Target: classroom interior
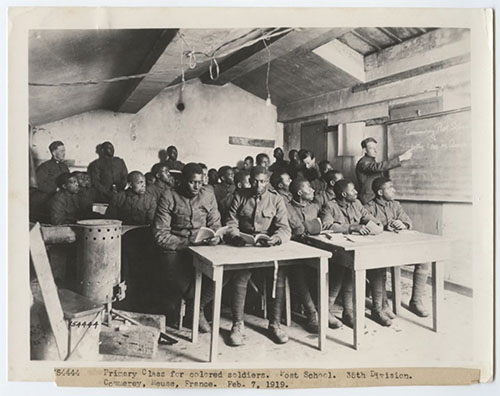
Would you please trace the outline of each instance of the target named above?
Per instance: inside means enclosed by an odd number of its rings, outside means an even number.
[[[290,343],[278,346],[261,334],[265,322],[259,309],[263,299],[255,292],[247,309],[246,344],[235,350],[224,342],[232,326],[226,297],[223,293],[218,361],[222,363],[249,364],[295,362],[311,362],[333,366],[375,365],[382,353],[387,364],[412,366],[432,362],[437,366],[460,362],[466,365],[471,357],[473,280],[472,244],[472,195],[470,32],[467,28],[358,27],[354,28],[191,29],[41,30],[29,32],[29,111],[30,183],[36,183],[35,168],[50,159],[49,144],[57,139],[65,143],[67,164],[72,171],[83,171],[97,158],[96,145],[106,141],[114,143],[115,155],[125,160],[128,170],[149,171],[158,160],[160,150],[175,144],[182,162],[201,162],[216,169],[224,165],[241,167],[244,157],[265,153],[273,160],[273,149],[280,146],[286,154],[294,148],[313,151],[316,161],[326,160],[356,184],[356,163],[364,155],[359,142],[373,136],[378,142],[377,161],[387,160],[413,147],[413,161],[390,173],[401,205],[413,221],[413,230],[452,239],[451,257],[443,269],[444,289],[440,332],[432,332],[432,318],[417,318],[404,308],[391,327],[384,328],[369,320],[365,321],[363,349],[352,348],[352,328],[328,329],[325,349],[317,351],[317,335],[307,333],[300,324],[304,318],[291,290]],[[197,344],[190,343],[190,328],[177,328],[179,318],[166,318],[165,331],[180,341],[174,345],[155,345],[154,357],[125,356],[112,353],[98,353],[98,360],[149,360],[157,362],[206,362],[209,356],[210,334],[201,334]],[[68,266],[67,246],[75,243],[70,229],[65,241],[45,245],[53,275]],[[401,298],[404,306],[410,298],[413,267],[406,266],[401,269]],[[154,315],[164,314],[160,301],[138,312]],[[39,359],[51,359],[57,356],[53,347],[41,350]],[[428,297],[433,292],[430,280],[426,287]],[[38,335],[49,345],[48,334]],[[371,299],[367,296],[367,315]]]

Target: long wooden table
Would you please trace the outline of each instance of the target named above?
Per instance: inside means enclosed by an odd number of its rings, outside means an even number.
[[[444,284],[441,262],[451,259],[452,240],[436,235],[427,234],[411,230],[406,230],[398,233],[390,232],[367,236],[355,235],[331,234],[307,237],[308,244],[323,249],[328,250],[333,253],[333,262],[344,266],[352,271],[354,290],[353,294],[354,320],[353,339],[355,349],[359,348],[364,327],[366,270],[380,268],[392,267],[392,274],[393,307],[395,314],[399,313],[401,302],[399,290],[400,274],[400,266],[423,263],[432,262],[432,302],[433,330],[437,332],[439,327],[438,319]]]
[[[300,264],[302,259],[310,263],[316,263],[319,274],[318,278],[319,300],[319,349],[321,350],[325,344],[328,325],[328,259],[332,254],[328,251],[322,250],[302,244],[291,241],[282,245],[273,247],[235,247],[226,245],[210,246],[198,246],[189,248],[193,256],[193,263],[195,270],[195,288],[192,342],[197,343],[198,335],[202,274],[204,274],[214,282],[215,289],[210,352],[210,362],[217,360],[217,349],[220,320],[221,301],[223,282],[223,272],[226,270],[251,269],[265,267],[273,267],[276,260],[279,265],[287,265]]]

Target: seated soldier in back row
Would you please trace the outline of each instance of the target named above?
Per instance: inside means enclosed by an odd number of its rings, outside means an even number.
[[[289,186],[292,181],[287,171],[282,169],[274,172],[271,176],[270,181],[272,186],[283,198],[286,204],[292,200],[292,195],[289,190]]]
[[[395,201],[396,192],[391,179],[384,177],[379,177],[374,180],[372,186],[375,198],[365,205],[366,209],[381,222],[385,230],[389,231],[398,232],[412,227],[412,221],[401,206],[399,202]],[[428,311],[422,301],[425,294],[425,286],[427,282],[429,268],[427,264],[418,264],[414,266],[412,296],[409,305],[409,309],[418,316],[425,317],[429,315]],[[386,270],[382,270],[384,278],[383,286],[385,312],[393,318],[394,315],[388,306],[385,285]]]
[[[335,200],[334,186],[337,181],[343,179],[343,176],[341,172],[336,170],[330,170],[325,174],[323,178],[326,184],[325,190],[321,191],[315,191],[315,201],[320,208],[327,203],[331,201]]]
[[[99,201],[99,194],[97,190],[91,186],[91,180],[89,174],[86,172],[81,172],[79,171],[71,173],[76,176],[79,186],[79,190],[78,194],[80,207],[83,218],[92,218],[97,215],[93,212],[93,204]]]
[[[49,209],[50,223],[54,225],[71,224],[82,218],[78,194],[79,188],[78,182],[76,176],[69,173],[62,173],[56,179],[56,183],[58,190],[49,201]]]
[[[334,186],[335,200],[329,202],[323,206],[320,213],[320,217],[323,223],[323,229],[345,234],[354,233],[358,233],[362,235],[366,235],[370,234],[370,228],[366,225],[370,220],[379,225],[378,220],[364,208],[360,201],[357,198],[357,193],[353,183],[347,180],[339,180]],[[343,266],[334,263],[331,267],[332,278],[333,282],[330,285],[329,305],[330,311],[342,287],[343,291],[343,302],[344,308],[342,316],[343,322],[351,328],[353,325],[353,286],[351,273],[345,271]],[[384,313],[383,306],[383,299],[381,285],[383,279],[379,270],[367,270],[367,276],[372,287],[373,306],[372,313],[373,319],[382,325],[387,326],[391,325],[391,319]]]
[[[154,197],[156,203],[164,190],[168,188],[172,188],[175,184],[174,177],[170,174],[168,166],[164,163],[156,163],[152,168],[151,172],[155,177],[156,181],[152,184],[146,187],[146,192]]]
[[[221,183],[214,185],[214,191],[215,197],[218,205],[218,209],[222,219],[226,219],[233,196],[235,190],[234,179],[235,174],[233,169],[229,166],[223,166],[218,170],[218,175],[221,181]]]
[[[106,213],[106,217],[121,220],[124,224],[133,225],[147,225],[152,224],[156,208],[156,202],[152,195],[146,194],[146,184],[144,175],[138,171],[133,171],[126,177],[129,184],[129,188],[114,195],[113,196],[109,207]]]
[[[257,166],[252,169],[250,178],[251,188],[237,193],[231,204],[227,225],[231,227],[231,243],[237,245],[245,245],[240,235],[240,231],[249,234],[255,235],[263,233],[270,236],[270,240],[265,242],[265,246],[272,246],[287,242],[290,238],[290,230],[285,203],[281,196],[273,190],[268,188],[268,181],[269,177],[267,169],[261,166]],[[232,290],[231,307],[233,324],[229,339],[230,345],[237,346],[243,344],[244,316],[244,309],[248,282],[252,273],[246,269],[232,271]],[[288,336],[280,326],[280,322],[285,296],[285,273],[283,268],[279,268],[277,278],[275,298],[271,300],[268,317],[269,321],[269,336],[277,343],[284,343],[288,342]]]

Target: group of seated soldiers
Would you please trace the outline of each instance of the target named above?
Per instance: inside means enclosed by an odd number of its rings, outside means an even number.
[[[257,155],[255,163],[251,156],[244,158],[242,169],[223,165],[218,171],[200,163],[184,164],[177,159],[178,151],[173,145],[167,148],[165,157],[145,175],[138,171],[128,173],[124,160],[114,156],[114,147],[109,141],[98,146],[99,158],[88,166],[88,172],[70,172],[64,164],[64,144],[60,141],[50,144],[52,158],[37,168],[38,189],[32,192],[32,215],[55,225],[73,223],[80,219],[100,217],[91,210],[95,202],[109,203],[105,217],[122,220],[125,224],[150,225],[155,246],[161,253],[162,283],[180,296],[192,300],[194,285],[194,272],[187,247],[195,244],[196,235],[202,226],[215,231],[224,225],[229,227],[223,237],[214,237],[200,242],[207,245],[225,243],[235,246],[245,246],[245,241],[239,234],[266,234],[271,238],[262,242],[261,246],[275,246],[291,240],[303,242],[308,233],[305,222],[320,217],[322,229],[336,233],[365,235],[371,233],[367,223],[372,221],[385,230],[398,232],[412,227],[411,221],[395,198],[395,190],[391,180],[383,175],[384,165],[369,157],[364,160],[378,164],[370,175],[372,198],[364,206],[358,199],[354,183],[348,180],[327,161],[315,162],[314,154],[306,150],[291,150],[287,162],[280,147],[274,150],[275,161],[272,165],[266,153]],[[286,271],[305,311],[304,327],[311,332],[318,332],[318,314],[308,267],[296,265],[289,267],[279,267],[277,279],[266,283],[275,289],[268,308],[269,337],[277,343],[287,343],[288,336],[280,324],[284,303]],[[329,290],[329,327],[353,326],[352,276],[344,267],[331,260]],[[230,305],[233,323],[229,339],[230,345],[237,346],[243,343],[245,299],[252,271],[243,269],[224,273],[224,284],[231,283]],[[386,288],[386,269],[368,270],[372,299],[372,319],[384,326],[390,326],[394,317],[387,301]],[[428,315],[423,300],[428,269],[425,264],[415,265],[412,297],[409,305],[411,311],[422,317]],[[213,282],[204,281],[201,294],[200,331],[208,332],[211,328],[205,315],[205,308],[213,299]],[[340,321],[335,315],[334,305],[338,295],[342,295],[343,313]],[[261,275],[272,277],[272,269],[261,270]]]

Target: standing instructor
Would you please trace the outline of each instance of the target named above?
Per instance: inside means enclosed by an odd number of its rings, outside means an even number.
[[[361,141],[361,146],[363,149],[364,155],[358,162],[356,166],[356,174],[359,185],[359,199],[364,205],[375,197],[372,188],[372,183],[376,178],[384,176],[383,172],[399,167],[403,161],[406,161],[412,158],[412,148],[402,154],[389,160],[377,162],[375,158],[377,154],[377,141],[373,137],[369,137]]]

